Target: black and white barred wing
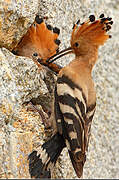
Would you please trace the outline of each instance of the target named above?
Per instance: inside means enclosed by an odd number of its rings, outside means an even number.
[[[93,117],[95,112],[96,106],[96,101],[95,103],[88,107],[87,110],[86,117],[85,130],[87,134],[86,136],[87,138],[86,142],[87,140],[86,145],[86,150],[88,150],[88,146],[91,132],[91,126]]]
[[[62,134],[65,140],[65,142],[67,146],[71,160],[75,170],[79,178],[82,175],[83,167],[85,160],[86,156],[85,155],[85,151],[87,139],[86,135],[87,133],[85,130],[85,125],[87,108],[87,104],[85,96],[81,88],[72,82],[68,77],[63,75],[63,76],[58,78],[55,93],[55,99],[56,103],[55,104],[56,108],[55,113],[58,131]]]

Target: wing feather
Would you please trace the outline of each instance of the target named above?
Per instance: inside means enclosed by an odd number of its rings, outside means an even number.
[[[94,111],[95,106],[91,108],[87,108],[87,101],[81,87],[78,86],[71,81],[68,77],[63,75],[62,77],[58,78],[56,87],[55,92],[55,101],[57,105],[58,109],[58,113],[55,112],[57,127],[58,130],[64,137],[69,153],[73,166],[79,178],[80,177],[81,177],[83,170],[83,166],[85,162],[86,158],[86,155],[87,143],[89,140],[90,129],[92,120],[89,118],[92,118],[95,110]],[[79,92],[80,93],[75,93],[75,91]],[[55,108],[56,110],[56,105]]]

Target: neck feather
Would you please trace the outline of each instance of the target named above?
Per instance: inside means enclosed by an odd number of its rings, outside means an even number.
[[[76,61],[79,61],[79,64],[85,64],[87,68],[88,68],[92,71],[93,68],[98,58],[98,49],[96,48],[92,50],[87,51],[89,52],[88,53],[81,55],[77,56],[79,55],[76,55]]]

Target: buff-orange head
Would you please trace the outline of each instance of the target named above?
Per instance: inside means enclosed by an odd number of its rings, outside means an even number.
[[[51,57],[47,60],[49,63],[54,61],[60,57],[61,57],[67,54],[71,53],[75,53],[76,56],[79,56],[85,54],[89,51],[91,47],[96,48],[97,48],[101,45],[103,45],[108,38],[111,38],[111,35],[108,35],[107,32],[108,31],[111,29],[111,25],[113,24],[112,18],[108,17],[106,18],[105,19],[104,14],[101,14],[98,20],[95,20],[95,16],[94,15],[90,15],[88,20],[82,24],[81,25],[79,19],[78,21],[73,27],[73,29],[71,37],[71,47],[68,48]]]

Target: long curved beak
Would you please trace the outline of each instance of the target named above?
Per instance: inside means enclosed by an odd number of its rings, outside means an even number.
[[[63,50],[52,56],[48,59],[45,61],[49,64],[55,61],[61,57],[71,53],[73,53],[73,49],[70,47],[68,48],[67,48]]]

